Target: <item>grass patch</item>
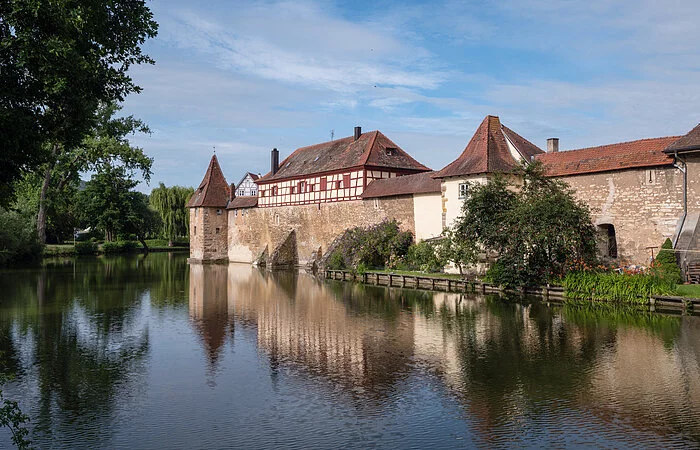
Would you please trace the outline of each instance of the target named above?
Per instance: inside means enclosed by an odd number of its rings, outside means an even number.
[[[676,290],[676,294],[680,296],[694,298],[700,298],[700,284],[691,284],[687,285],[677,285]]]
[[[75,247],[71,244],[60,245],[52,244],[48,244],[44,246],[43,253],[44,258],[45,257],[62,256],[75,255]]]

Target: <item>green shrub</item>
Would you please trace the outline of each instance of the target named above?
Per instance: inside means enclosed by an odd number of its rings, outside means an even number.
[[[91,241],[86,241],[84,242],[76,242],[75,247],[75,253],[79,255],[94,255],[97,250],[97,244]]]
[[[102,245],[102,249],[105,254],[111,254],[126,253],[133,252],[137,248],[137,244],[132,241],[115,241],[113,242],[106,242]]]
[[[638,273],[634,274],[609,272],[591,272],[577,271],[568,273],[563,280],[566,297],[572,299],[586,299],[636,303],[646,303],[649,298],[654,295],[669,295],[675,292],[675,284],[653,273]]]
[[[671,240],[667,238],[654,261],[653,265],[656,272],[659,276],[675,284],[678,284],[682,282],[682,278],[680,268],[678,265]]]
[[[329,258],[326,265],[330,268],[351,268],[356,267],[360,264],[364,264],[366,268],[382,268],[399,262],[399,259],[405,256],[413,240],[413,236],[410,232],[400,231],[398,222],[394,220],[389,221],[385,220],[375,225],[367,227],[358,227],[347,230],[339,240],[336,249]]]
[[[440,272],[447,263],[439,257],[436,251],[435,245],[425,241],[415,244],[414,244],[409,247],[405,258],[407,263],[408,267],[414,270],[420,270],[424,272]]]
[[[15,211],[7,210],[0,208],[0,265],[21,261],[36,261],[41,257],[42,251],[42,246],[38,241],[36,233],[36,226],[31,216]]]
[[[343,255],[340,250],[335,250],[330,256],[327,263],[327,267],[332,270],[341,270],[345,268],[345,263]]]

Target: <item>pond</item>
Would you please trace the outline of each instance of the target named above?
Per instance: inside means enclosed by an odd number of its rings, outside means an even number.
[[[154,254],[129,257],[47,260],[40,269],[0,270],[0,368],[14,378],[2,387],[5,397],[15,399],[31,418],[31,440],[36,448],[329,448],[616,447],[698,447],[700,443],[700,317],[656,314],[642,311],[553,305],[532,301],[519,302],[484,296],[384,288],[323,280],[294,272],[268,273],[246,265],[188,265],[183,254]],[[0,448],[11,447],[8,429],[0,429]]]

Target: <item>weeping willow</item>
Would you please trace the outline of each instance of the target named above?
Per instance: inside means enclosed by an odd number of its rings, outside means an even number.
[[[178,186],[167,187],[161,182],[157,188],[153,189],[150,195],[150,203],[152,207],[158,211],[162,219],[162,233],[163,237],[169,240],[169,245],[172,245],[173,239],[180,237],[188,236],[189,216],[186,206],[189,199],[194,192],[194,188]]]

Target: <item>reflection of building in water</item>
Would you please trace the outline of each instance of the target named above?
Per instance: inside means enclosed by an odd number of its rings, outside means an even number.
[[[643,418],[645,423],[660,421],[659,425],[663,427],[671,424],[696,436],[700,436],[700,428],[697,423],[686,419],[693,417],[700,417],[700,343],[688,336],[698,336],[699,321],[691,317],[680,318],[680,326],[677,337],[672,344],[666,343],[658,336],[639,328],[623,328],[618,330],[614,344],[603,355],[603,364],[597,365],[592,377],[592,387],[589,402],[599,408],[604,404],[604,414],[629,414],[633,417]],[[614,403],[603,401],[614,397]],[[669,395],[677,391],[677,396]]]
[[[202,339],[211,368],[215,368],[221,349],[226,340],[227,335],[231,334],[233,330],[233,322],[228,319],[227,290],[227,269],[226,265],[210,264],[191,264],[190,269],[189,298],[189,306],[190,316],[196,329]]]
[[[229,302],[237,319],[256,323],[258,346],[267,352],[273,362],[284,361],[302,365],[304,369],[354,384],[370,386],[391,383],[402,373],[406,372],[406,365],[413,352],[413,328],[411,315],[399,312],[388,321],[385,317],[368,314],[357,314],[352,308],[367,306],[374,299],[365,292],[352,292],[357,286],[340,284],[340,292],[334,293],[329,286],[309,276],[293,274],[252,273],[249,266],[229,265]]]

